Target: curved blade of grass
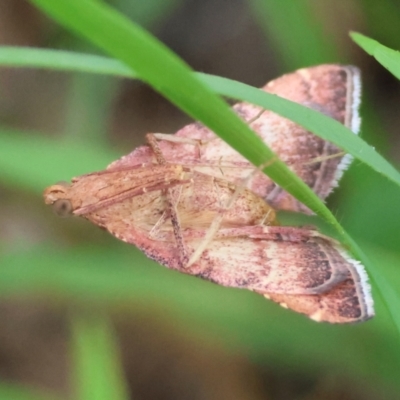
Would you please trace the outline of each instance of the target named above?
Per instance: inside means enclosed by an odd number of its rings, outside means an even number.
[[[198,73],[196,75],[215,92],[237,100],[247,101],[261,106],[294,121],[320,137],[335,144],[382,175],[400,185],[400,173],[371,147],[358,136],[353,134],[350,130],[331,118],[299,104],[259,90],[245,84],[220,77]],[[132,78],[139,77],[134,71],[118,61],[104,57],[65,51],[36,49],[28,48],[0,47],[0,65],[18,67],[28,67],[52,69],[66,71],[86,72]]]
[[[111,399],[116,400],[128,400],[129,398],[120,363],[117,343],[114,332],[106,319],[94,316],[92,312],[85,317],[75,315],[72,321],[72,353],[74,362],[75,394],[74,398],[81,400],[107,400]]]
[[[138,74],[131,68],[122,63],[118,60],[96,55],[86,54],[63,50],[49,49],[43,49],[27,47],[4,46],[0,46],[0,66],[9,67],[32,68],[38,68],[49,69],[58,71],[79,72],[86,72],[86,73],[107,75],[130,78],[138,78]]]
[[[377,41],[359,33],[353,32],[349,35],[362,49],[372,56],[383,66],[390,72],[398,79],[400,80],[400,52],[392,49],[381,44]]]

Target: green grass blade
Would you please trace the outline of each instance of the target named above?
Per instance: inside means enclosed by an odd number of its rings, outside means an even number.
[[[219,77],[198,73],[197,76],[215,92],[238,100],[247,101],[264,107],[298,123],[322,138],[335,144],[382,175],[400,185],[400,176],[398,171],[370,146],[344,126],[328,117],[322,114],[298,104],[258,90],[242,83]],[[64,51],[6,47],[0,47],[0,65],[19,67],[30,67],[72,71],[88,72],[123,77],[136,78],[137,74],[119,61],[103,57]]]
[[[365,51],[372,56],[383,66],[390,72],[398,79],[400,80],[400,52],[392,49],[381,44],[377,41],[359,33],[353,32],[350,35],[354,42],[355,42]]]
[[[115,335],[109,323],[104,319],[90,313],[85,318],[75,315],[72,321],[72,350],[74,366],[75,384],[75,394],[74,398],[78,400],[128,400],[129,398],[120,363],[117,345]]]
[[[95,55],[78,53],[70,51],[50,49],[40,49],[28,47],[0,46],[0,66],[22,68],[40,68],[60,71],[77,72],[82,72],[132,78],[137,78],[138,76],[133,69],[126,66],[118,60]]]

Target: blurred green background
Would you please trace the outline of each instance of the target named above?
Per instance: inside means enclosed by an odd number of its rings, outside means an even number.
[[[143,143],[145,132],[173,132],[191,120],[143,83],[107,77],[47,71],[0,68],[0,286],[0,398],[21,399],[70,398],[199,399],[400,399],[400,337],[375,291],[377,317],[373,320],[358,326],[321,325],[269,303],[255,294],[224,288],[170,271],[148,260],[133,247],[120,242],[81,219],[60,219],[44,206],[41,195],[45,185],[103,168],[110,162]],[[349,40],[349,30],[359,31],[394,49],[400,49],[400,4],[395,0],[306,1],[276,0],[116,0],[109,3],[155,35],[196,70],[235,79],[256,86],[296,68],[328,62],[356,64],[363,71],[362,137],[398,167],[400,158],[399,112],[400,83]],[[328,203],[336,216],[397,290],[400,286],[399,188],[355,161]],[[100,54],[99,50],[56,25],[25,0],[0,0],[0,45],[47,47]],[[111,386],[120,393],[104,390],[102,376],[116,376]],[[105,370],[86,375],[102,364]]]

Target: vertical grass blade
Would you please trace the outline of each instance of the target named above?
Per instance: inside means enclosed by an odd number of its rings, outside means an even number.
[[[118,348],[115,335],[108,321],[98,316],[88,315],[84,317],[75,315],[72,321],[72,351],[74,383],[74,398],[78,400],[129,400],[126,384],[123,377]]]

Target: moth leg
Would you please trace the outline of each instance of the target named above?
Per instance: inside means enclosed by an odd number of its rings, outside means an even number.
[[[306,165],[311,165],[311,164],[323,162],[329,160],[342,157],[346,155],[347,153],[343,151],[339,151],[329,155],[323,155],[309,159],[303,159],[305,160],[300,159],[292,160],[289,159],[284,161],[288,166],[292,166],[301,165],[299,166]]]
[[[204,251],[217,234],[222,222],[225,215],[231,208],[234,204],[243,191],[246,190],[248,183],[252,178],[256,172],[275,162],[275,157],[252,171],[247,177],[242,180],[241,184],[237,185],[235,190],[233,194],[230,198],[225,205],[221,205],[221,209],[216,217],[215,217],[202,240],[199,245],[191,256],[188,263],[185,267],[189,267],[198,261]],[[268,218],[269,212],[265,216],[263,221],[266,221]]]
[[[188,262],[189,258],[187,249],[184,242],[181,226],[176,208],[179,202],[180,190],[177,191],[173,189],[167,189],[162,193],[165,193],[168,205],[168,210],[167,215],[170,217],[175,239],[178,249],[180,260],[181,266],[184,267]],[[146,139],[153,151],[158,163],[161,165],[166,165],[167,163],[157,142],[156,137],[152,134],[147,134]],[[154,231],[158,230],[163,222],[164,214],[163,215],[152,230],[154,235]]]
[[[249,125],[250,125],[254,122],[261,117],[261,115],[267,110],[263,108],[256,114],[256,115],[247,121],[245,122]]]
[[[327,160],[345,156],[347,153],[343,151],[342,152],[338,152],[330,155],[325,155],[313,158],[311,160],[301,163],[304,165],[316,163],[325,161]]]
[[[168,134],[158,133],[151,133],[153,134],[148,134],[147,137],[150,135],[154,138],[158,140],[161,140],[173,143],[186,144],[193,145],[197,150],[197,158],[201,160],[201,150],[202,146],[207,144],[211,142],[213,139],[206,140],[189,138]]]
[[[157,142],[156,134],[148,133],[150,134],[146,134],[146,140],[151,148],[156,158],[157,162],[161,165],[165,165],[167,162]]]
[[[159,232],[162,225],[166,222],[169,217],[169,215],[168,211],[164,211],[163,213],[157,222],[152,228],[148,234],[149,238],[153,239],[157,238],[157,236]]]
[[[151,134],[147,134],[153,136],[158,140],[162,140],[171,142],[176,143],[190,144],[196,146],[206,144],[212,140],[206,140],[189,138],[178,136],[173,135],[171,134],[157,133],[153,133]]]
[[[207,159],[204,153],[208,145],[219,147],[219,142],[224,142],[219,137],[215,136],[211,138],[203,139],[193,138],[180,136],[176,136],[172,134],[156,133],[147,134],[147,137],[152,136],[152,140],[163,141],[182,145],[183,159],[177,158],[174,156],[172,160],[170,158],[168,162],[178,162],[193,168],[209,175],[215,175],[215,171],[218,170],[220,174],[220,177],[225,178],[224,168],[245,170],[248,169],[253,169],[254,167],[244,160],[242,161],[237,161],[233,163],[229,161],[225,162],[224,157],[221,156],[214,160]],[[185,146],[188,148],[193,147],[194,151],[189,151],[191,158],[186,158]],[[210,168],[210,170],[201,170],[201,168]],[[257,116],[251,120],[254,120],[259,117]],[[229,147],[225,143],[224,146]]]
[[[197,262],[208,245],[213,239],[216,235],[220,227],[225,214],[232,206],[245,188],[246,187],[241,185],[236,188],[234,193],[228,201],[226,205],[221,207],[221,209],[217,216],[214,219],[208,229],[204,237],[199,245],[191,256],[186,266],[187,269],[196,262]]]

